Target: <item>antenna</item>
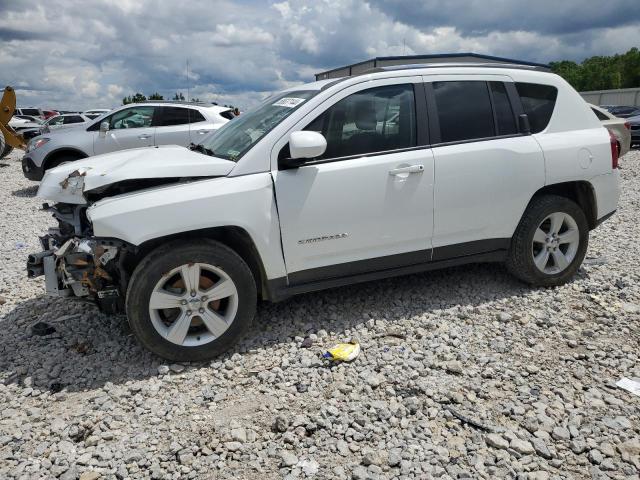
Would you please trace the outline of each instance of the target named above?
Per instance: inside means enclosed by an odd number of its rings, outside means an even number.
[[[404,37],[403,39],[403,51],[402,55],[404,56],[405,55],[406,45],[406,41]]]
[[[186,67],[187,83],[187,103],[189,100],[189,61],[187,57],[186,63]]]
[[[188,57],[186,61],[187,79],[187,97],[186,99],[188,103],[189,101],[189,92],[190,88],[189,73],[189,60]],[[190,128],[191,121],[191,118],[190,113],[191,109],[187,108],[188,123]]]

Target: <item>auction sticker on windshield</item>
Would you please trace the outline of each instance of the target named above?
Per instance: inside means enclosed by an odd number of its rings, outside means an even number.
[[[274,106],[280,106],[284,107],[293,108],[297,106],[305,101],[305,99],[301,98],[289,97],[285,97],[272,104]]]

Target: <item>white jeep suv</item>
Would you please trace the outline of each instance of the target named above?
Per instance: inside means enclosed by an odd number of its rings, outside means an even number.
[[[92,297],[106,311],[125,312],[140,343],[163,357],[177,361],[207,359],[228,349],[252,323],[258,298],[275,301],[304,292],[471,262],[503,261],[517,278],[536,286],[557,286],[571,279],[585,256],[590,231],[615,212],[619,195],[616,142],[576,91],[558,76],[532,68],[479,64],[379,68],[361,75],[306,84],[278,93],[190,149],[173,146],[130,150],[79,161],[47,171],[37,195],[57,203],[47,205],[60,224],[41,239],[45,251],[29,256],[28,270],[31,277],[45,273],[47,290],[54,295]]]
[[[208,134],[219,128],[234,117],[231,109],[211,104],[184,102],[154,101],[126,105],[114,110],[108,115],[97,118],[85,125],[65,130],[64,132],[46,133],[29,141],[22,163],[23,174],[30,180],[41,180],[46,170],[61,164],[96,155],[132,148],[173,144],[187,146],[191,143],[198,143]]]

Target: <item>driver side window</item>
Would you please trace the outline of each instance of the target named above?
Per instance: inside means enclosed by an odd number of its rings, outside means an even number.
[[[327,140],[327,148],[321,159],[326,159],[367,154],[413,147],[417,146],[416,137],[416,117],[413,84],[402,84],[371,88],[352,94],[333,105],[307,126],[305,130],[320,132]]]
[[[154,111],[154,107],[150,106],[139,106],[122,110],[113,114],[108,120],[110,124],[110,129],[119,129],[138,128],[151,127],[152,125]]]

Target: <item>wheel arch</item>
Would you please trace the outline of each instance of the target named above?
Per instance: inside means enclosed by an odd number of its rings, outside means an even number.
[[[66,154],[72,154],[77,157],[77,159],[87,158],[89,155],[77,148],[71,147],[62,147],[48,153],[44,159],[42,165],[43,170],[50,168],[51,163],[58,158]]]
[[[266,300],[270,299],[269,289],[267,287],[267,277],[261,256],[251,236],[243,227],[228,225],[182,232],[148,240],[137,246],[134,254],[129,254],[123,265],[129,277],[141,260],[153,250],[162,245],[177,240],[212,239],[220,242],[233,250],[246,262],[254,277],[259,296]]]
[[[532,198],[538,197],[547,194],[551,194],[561,196],[569,199],[578,204],[585,214],[587,218],[589,229],[594,229],[597,225],[597,201],[595,191],[590,182],[586,181],[571,181],[547,185],[536,191]]]

